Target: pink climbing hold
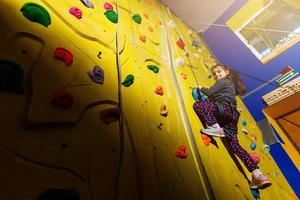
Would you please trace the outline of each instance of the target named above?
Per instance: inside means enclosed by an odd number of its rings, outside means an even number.
[[[252,152],[254,153],[249,153],[249,154],[253,161],[257,164],[260,162],[260,155],[258,153]]]
[[[113,10],[113,6],[109,3],[104,3],[104,5],[103,6],[105,10]]]
[[[187,157],[187,150],[185,146],[184,145],[180,145],[178,149],[177,149],[175,153],[176,157],[183,158],[181,159],[186,159]]]
[[[79,8],[75,7],[71,7],[69,11],[69,13],[76,17],[77,19],[81,19],[82,17],[82,12]]]
[[[67,65],[71,65],[73,61],[73,54],[71,52],[64,48],[58,47],[60,48],[56,48],[55,53],[55,58],[61,60]]]

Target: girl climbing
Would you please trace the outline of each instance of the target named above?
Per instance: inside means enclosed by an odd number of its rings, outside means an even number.
[[[199,99],[194,104],[194,109],[202,123],[204,127],[201,132],[211,136],[223,137],[227,140],[232,151],[242,160],[249,172],[252,172],[252,182],[250,185],[251,188],[255,188],[264,189],[272,184],[270,180],[260,171],[258,166],[253,160],[248,153],[239,143],[237,136],[238,131],[237,130],[238,121],[240,114],[237,110],[237,104],[235,96],[244,94],[246,90],[245,86],[238,74],[230,68],[222,64],[218,64],[211,68],[212,74],[216,81],[216,82],[211,88],[205,88],[198,85],[195,87],[199,93],[201,92],[208,97],[208,101],[204,101],[199,94]]]

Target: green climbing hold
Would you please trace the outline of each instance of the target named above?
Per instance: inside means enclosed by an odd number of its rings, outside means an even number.
[[[138,14],[134,14],[132,17],[132,18],[137,24],[141,24],[142,19],[140,15]]]
[[[20,10],[25,17],[29,20],[33,22],[36,22],[43,25],[43,26],[47,27],[51,24],[51,20],[50,16],[48,12],[45,8],[38,4],[29,2],[31,3],[25,3]]]
[[[116,12],[112,10],[109,10],[104,13],[104,14],[108,20],[109,20],[114,23],[117,23],[118,21],[118,16]]]
[[[127,75],[127,76],[123,82],[121,84],[125,86],[125,87],[129,87],[132,83],[133,85],[134,80],[134,76],[132,75]]]
[[[159,67],[158,67],[155,65],[147,65],[147,68],[151,70],[155,73],[158,73],[159,71]]]

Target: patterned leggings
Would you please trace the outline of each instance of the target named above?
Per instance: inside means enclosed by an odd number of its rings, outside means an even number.
[[[216,123],[219,123],[222,128],[224,124],[229,124],[229,125],[237,127],[239,115],[237,112],[237,114],[233,113],[231,108],[228,104],[224,104],[224,115],[222,116],[218,116],[218,111],[217,106],[216,104],[212,102],[196,101],[193,106],[194,110],[198,116],[204,127],[206,124],[210,126]],[[251,172],[255,169],[258,169],[258,167],[245,149],[240,145],[237,137],[237,133],[233,133],[235,134],[230,134],[230,137],[226,137],[227,142],[228,140],[229,146],[234,153],[236,155],[240,158],[250,173]]]

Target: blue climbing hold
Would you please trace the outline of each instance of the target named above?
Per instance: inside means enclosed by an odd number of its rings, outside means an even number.
[[[246,126],[247,125],[247,121],[244,119],[243,118],[241,122],[243,126]]]
[[[250,189],[253,197],[256,199],[260,199],[260,193],[258,189]]]
[[[252,142],[251,141],[250,148],[253,150],[257,149],[256,148],[256,143]]]
[[[201,91],[196,88],[193,88],[192,91],[192,96],[195,101],[202,99],[200,100],[205,101],[207,100],[207,98]]]

